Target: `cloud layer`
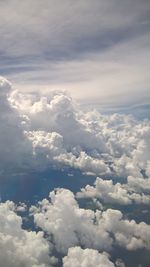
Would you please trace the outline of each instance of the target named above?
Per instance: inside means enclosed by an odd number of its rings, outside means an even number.
[[[41,201],[36,205],[29,207],[31,217],[33,216],[36,232],[23,229],[22,218],[16,213],[23,211],[27,208],[24,203],[18,206],[9,201],[0,204],[0,233],[1,237],[0,246],[0,265],[8,267],[24,265],[25,267],[32,266],[47,267],[55,264],[55,255],[60,256],[64,266],[86,266],[87,261],[90,262],[90,254],[94,255],[90,267],[101,266],[125,266],[121,260],[111,259],[111,251],[117,247],[127,251],[150,250],[150,226],[142,220],[137,221],[129,218],[120,210],[122,206],[142,205],[146,210],[150,201],[150,124],[149,120],[138,121],[131,116],[117,114],[107,115],[101,115],[96,109],[88,111],[83,110],[67,93],[56,91],[44,97],[38,94],[24,94],[14,90],[9,82],[5,78],[0,78],[0,160],[1,176],[5,177],[5,174],[21,171],[40,170],[68,168],[97,176],[94,185],[87,185],[76,194],[64,188],[58,188],[50,192],[50,197]],[[80,199],[96,201],[97,205],[91,208],[80,207]],[[113,204],[118,204],[118,209],[113,209]],[[112,207],[107,209],[107,204]],[[80,262],[77,261],[80,254]]]
[[[59,1],[49,0],[45,0],[44,3],[40,0],[24,1],[14,0],[0,1],[0,35],[3,37],[0,44],[1,63],[0,70],[1,74],[13,80],[18,87],[24,88],[24,90],[33,90],[37,91],[37,87],[42,92],[50,88],[61,88],[69,90],[76,97],[88,103],[100,103],[106,107],[110,106],[131,105],[149,104],[149,71],[150,66],[149,59],[150,32],[149,31],[150,21],[149,17],[150,7],[149,1],[145,0],[128,0],[124,2],[115,0],[109,1],[95,0],[93,4],[89,0],[81,2],[82,1],[64,0],[60,5]]]

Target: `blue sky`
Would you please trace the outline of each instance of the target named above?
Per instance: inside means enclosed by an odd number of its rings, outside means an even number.
[[[9,78],[17,89],[25,91],[40,91],[45,93],[50,90],[68,90],[72,96],[79,99],[83,102],[89,103],[93,103],[97,102],[107,106],[125,106],[139,104],[149,104],[150,97],[149,92],[150,44],[150,2],[147,0],[142,1],[138,0],[124,1],[111,0],[103,1],[69,1],[65,0],[61,1],[47,0],[43,1],[39,0],[26,1],[10,0],[0,1],[0,35],[2,36],[0,45],[1,65],[0,69],[1,74]]]

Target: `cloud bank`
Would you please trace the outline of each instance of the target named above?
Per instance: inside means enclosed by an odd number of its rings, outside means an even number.
[[[16,205],[9,201],[0,204],[0,214],[1,222],[0,233],[1,237],[0,246],[0,265],[7,267],[24,265],[25,267],[32,266],[46,267],[56,265],[55,255],[60,255],[59,261],[65,266],[86,266],[87,261],[90,262],[90,254],[94,255],[90,267],[101,266],[124,266],[122,261],[111,259],[111,253],[116,247],[130,252],[141,250],[146,251],[150,249],[150,226],[142,220],[137,221],[129,218],[120,210],[122,206],[142,205],[146,210],[150,202],[150,120],[139,121],[131,116],[117,114],[107,115],[102,115],[95,109],[86,111],[74,101],[69,94],[59,91],[55,91],[44,97],[38,94],[24,94],[14,90],[11,85],[6,79],[1,77],[0,82],[0,167],[2,179],[7,174],[22,171],[30,172],[30,170],[40,171],[51,169],[67,169],[79,170],[83,173],[92,174],[96,179],[94,185],[87,185],[76,194],[68,189],[58,188],[50,192],[50,197],[41,201],[33,206],[29,207],[30,216],[33,217],[36,231],[31,231],[23,228],[21,216],[16,212],[24,212],[27,208],[25,204]],[[81,198],[85,201],[89,199],[98,202],[96,208],[79,207]],[[118,204],[118,209],[113,209],[113,204]],[[106,208],[108,203],[111,208]],[[80,254],[80,262],[77,261]]]
[[[32,164],[38,161],[39,166],[53,162],[80,169],[85,172],[93,173],[97,175],[104,174],[113,174],[124,177],[126,179],[129,175],[135,177],[143,177],[143,170],[146,176],[149,176],[150,140],[150,124],[148,120],[138,121],[130,116],[115,114],[108,116],[99,114],[96,110],[85,112],[75,104],[70,96],[61,92],[54,92],[47,97],[42,97],[35,94],[29,95],[24,95],[15,91],[10,92],[8,99],[8,95],[7,90],[1,89],[5,91],[3,98],[1,100],[5,106],[3,109],[3,116],[2,121],[5,115],[7,119],[11,120],[10,127],[13,122],[12,129],[4,129],[6,137],[12,131],[19,131],[12,134],[14,141],[12,142],[14,146],[13,151],[15,154],[18,146],[21,156],[22,150],[25,158],[25,153],[31,154],[30,156]],[[1,144],[8,143],[4,139]],[[19,138],[15,141],[15,136],[19,136]],[[14,145],[16,141],[19,145]],[[12,137],[7,139],[11,140]]]
[[[0,121],[1,125],[0,142],[2,154],[0,154],[2,169],[6,166],[12,168],[14,163],[17,168],[48,168],[56,165],[60,167],[65,165],[72,168],[79,169],[83,172],[88,173],[92,173],[97,176],[102,175],[122,177],[122,181],[128,184],[128,188],[119,183],[115,185],[105,181],[106,187],[110,186],[111,194],[121,189],[125,194],[129,194],[133,189],[133,193],[145,193],[149,191],[150,142],[150,123],[148,120],[138,121],[131,116],[115,114],[108,116],[102,115],[95,110],[85,112],[74,102],[70,96],[61,92],[54,92],[47,97],[43,97],[33,94],[25,95],[11,89],[10,83],[2,77],[0,90],[1,98],[1,107]],[[134,194],[133,199],[137,197]],[[146,195],[144,201],[146,203]]]

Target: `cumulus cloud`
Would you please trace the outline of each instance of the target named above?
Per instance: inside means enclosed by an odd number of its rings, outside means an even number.
[[[13,266],[18,267],[22,265],[26,267],[34,266],[35,267],[46,267],[55,265],[56,259],[52,254],[53,244],[58,252],[66,255],[63,259],[63,266],[87,266],[87,261],[90,266],[115,266],[109,259],[109,255],[105,251],[109,251],[115,245],[121,246],[129,250],[135,250],[143,248],[150,249],[150,226],[143,222],[138,224],[133,220],[130,221],[123,218],[122,214],[119,210],[108,209],[105,211],[94,211],[79,208],[78,204],[72,192],[65,189],[59,189],[50,193],[50,201],[46,199],[42,200],[37,206],[32,206],[30,209],[31,214],[33,214],[35,224],[47,233],[48,241],[44,238],[44,233],[41,231],[36,232],[24,230],[22,227],[22,218],[15,213],[20,210],[14,203],[9,201],[0,204],[0,248],[0,265],[8,267]],[[117,260],[116,266],[124,266],[122,260]],[[24,207],[23,203],[19,206]]]
[[[21,105],[18,101],[17,95],[12,95],[15,104],[19,109],[23,109],[21,114],[27,114],[31,122],[31,130],[37,130],[41,129],[47,132],[53,132],[51,131],[57,132],[63,136],[64,144],[67,149],[70,150],[74,147],[78,147],[85,148],[90,150],[98,148],[97,149],[102,152],[106,152],[106,147],[102,136],[98,136],[93,134],[92,130],[88,127],[86,127],[86,122],[82,116],[79,117],[79,113],[77,108],[75,109],[73,101],[70,97],[62,93],[57,93],[50,98],[46,97],[41,97],[29,105],[25,105],[22,108]],[[24,95],[20,96],[19,101],[24,101]],[[30,95],[29,98],[33,102],[32,98],[35,96]]]
[[[57,250],[66,253],[68,248],[76,245],[81,244],[86,247],[108,250],[110,248],[112,241],[107,232],[100,228],[94,224],[95,215],[93,211],[91,210],[80,209],[76,201],[72,192],[66,189],[59,189],[58,191],[50,193],[51,202],[45,199],[39,205],[39,207],[32,207],[31,210],[34,214],[35,223],[45,231],[51,235],[53,235],[54,241],[56,245]]]
[[[6,79],[1,77],[0,80],[0,135],[0,164],[1,170],[6,169],[12,168],[12,166],[15,166],[15,168],[21,166],[26,165],[27,157],[28,154],[31,153],[31,149],[30,144],[26,138],[23,131],[23,126],[26,122],[26,118],[24,116],[20,116],[19,112],[13,107],[12,106],[8,99],[11,91],[11,85]]]
[[[133,189],[133,190],[137,192],[142,193],[146,192],[148,194],[150,191],[150,178],[148,178],[148,177],[144,179],[142,178],[130,176],[129,175],[127,179],[129,187]]]
[[[150,129],[150,125],[149,121],[138,122],[130,116],[115,114],[108,116],[101,115],[100,113],[95,110],[87,112],[85,112],[74,103],[70,96],[61,92],[51,93],[48,97],[43,97],[36,95],[24,95],[20,93],[14,92],[10,95],[10,100],[12,104],[22,116],[26,116],[28,119],[26,137],[32,144],[34,156],[39,159],[41,154],[41,159],[47,159],[73,167],[78,168],[85,172],[90,172],[98,175],[111,173],[126,178],[130,175],[135,176],[142,177],[141,171],[145,170],[146,171],[148,167],[150,138],[149,139]]]
[[[63,258],[63,266],[66,267],[88,267],[86,266],[93,267],[102,267],[100,266],[107,267],[112,267],[116,266],[109,260],[108,254],[104,253],[100,253],[96,250],[90,249],[82,249],[79,247],[71,247],[73,248],[69,248],[67,256]]]
[[[97,177],[96,182],[95,180],[94,186],[87,185],[86,187],[81,189],[81,190],[82,191],[77,193],[77,197],[82,198],[97,198],[101,200],[105,203],[116,203],[126,205],[134,203],[140,203],[149,204],[150,202],[150,195],[146,195],[142,192],[149,190],[149,179],[136,178],[134,177],[129,176],[128,179],[128,183],[126,184],[122,184],[118,183],[114,184],[112,180],[104,180],[101,178]]]
[[[103,212],[102,217],[102,221],[98,221],[105,224],[105,229],[114,235],[115,242],[119,245],[124,247],[129,250],[135,250],[141,248],[143,248],[150,249],[150,244],[149,239],[150,241],[149,235],[149,231],[150,227],[147,223],[142,222],[138,224],[133,220],[129,221],[130,220],[124,220],[121,211],[109,209],[105,211],[107,212]]]
[[[0,203],[0,266],[11,267],[18,267],[22,266],[29,267],[45,267],[52,266],[55,262],[55,258],[49,256],[50,250],[50,246],[43,236],[43,232],[38,232],[38,233],[30,231],[24,230],[22,227],[22,221],[21,217],[16,214],[15,211],[16,208],[13,202],[8,201],[4,203]]]
[[[12,167],[13,162],[20,167],[33,168],[46,168],[53,165],[66,165],[80,170],[87,173],[92,173],[96,175],[103,175],[110,174],[119,176],[127,180],[128,176],[143,178],[143,175],[149,175],[150,127],[149,121],[138,122],[130,116],[115,114],[108,116],[101,115],[97,110],[85,112],[66,94],[61,92],[54,92],[50,95],[46,97],[42,97],[34,94],[30,95],[26,95],[13,91],[9,82],[5,79],[1,78],[0,96],[1,106],[0,122],[1,124],[0,139],[1,151],[4,152],[0,154],[2,169],[7,165]]]
[[[68,190],[64,189],[59,189],[50,193],[50,201],[46,199],[39,203],[38,207],[32,206],[31,211],[34,215],[34,222],[51,236],[52,235],[58,251],[65,253],[69,247],[80,245],[85,248],[92,248],[97,249],[102,251],[104,250],[108,251],[115,243],[129,250],[135,250],[139,248],[150,248],[150,235],[149,237],[150,230],[150,226],[142,222],[138,224],[133,220],[131,221],[123,219],[122,213],[118,210],[108,209],[105,211],[94,211],[87,209],[83,209],[79,208],[78,204],[72,192]]]
[[[89,197],[99,199],[103,203],[115,203],[126,205],[134,203],[147,205],[150,201],[149,195],[150,189],[150,124],[149,120],[139,121],[130,116],[116,114],[110,115],[101,115],[97,110],[87,111],[77,105],[67,93],[61,92],[54,92],[45,97],[37,94],[24,95],[13,90],[10,83],[5,78],[0,78],[0,170],[34,169],[66,166],[102,177],[96,179],[94,186],[87,185],[75,196],[71,191],[64,189],[58,189],[50,192],[50,199],[44,199],[35,206],[31,207],[30,211],[33,215],[35,224],[47,233],[50,242],[46,241],[42,232],[36,233],[22,229],[22,219],[15,212],[25,212],[26,207],[22,202],[16,207],[10,201],[0,205],[1,227],[0,231],[1,237],[0,245],[2,249],[0,260],[4,266],[18,266],[22,263],[26,266],[48,266],[53,263],[53,258],[48,257],[51,250],[51,242],[53,242],[58,253],[67,255],[64,259],[64,267],[77,260],[75,255],[80,254],[84,265],[85,257],[89,258],[89,254],[93,253],[96,262],[104,261],[109,266],[113,266],[108,257],[102,251],[110,251],[115,245],[120,246],[128,250],[150,249],[150,226],[143,222],[137,223],[133,220],[125,219],[120,211],[111,209],[103,210],[99,204],[99,210],[84,209],[80,207],[77,201],[78,197]],[[105,180],[108,175],[109,180]]]
[[[0,121],[1,125],[0,140],[2,154],[0,155],[3,168],[5,164],[11,165],[14,160],[21,166],[25,165],[35,167],[47,168],[48,165],[61,164],[82,170],[83,172],[92,173],[96,175],[109,174],[120,176],[126,178],[130,176],[142,178],[144,173],[149,175],[149,171],[150,131],[150,125],[149,121],[138,122],[130,116],[115,114],[108,116],[101,115],[97,110],[85,112],[66,94],[61,92],[54,92],[47,97],[43,97],[34,94],[30,95],[26,95],[13,91],[9,82],[5,79],[1,77],[1,110]]]

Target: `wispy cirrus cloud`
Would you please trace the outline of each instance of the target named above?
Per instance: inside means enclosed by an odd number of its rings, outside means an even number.
[[[112,105],[123,105],[149,102],[149,75],[148,71],[149,67],[149,48],[150,38],[149,27],[150,23],[149,14],[150,6],[149,1],[142,2],[138,0],[126,1],[125,3],[121,3],[116,0],[110,1],[81,1],[69,1],[65,0],[61,2],[55,1],[27,1],[9,0],[7,1],[1,1],[0,22],[1,26],[0,28],[1,42],[0,46],[1,62],[1,73],[12,80],[20,90],[37,90],[66,89],[74,96],[80,99],[84,98],[88,101],[94,102],[98,100],[100,104],[105,103]]]

